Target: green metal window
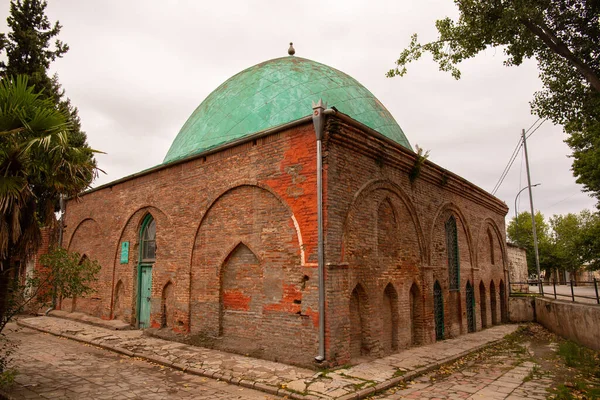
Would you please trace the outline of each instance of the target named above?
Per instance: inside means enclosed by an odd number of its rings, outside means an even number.
[[[468,280],[466,287],[466,304],[467,318],[468,332],[475,332],[476,328],[475,319],[475,311],[474,313],[475,305],[475,296],[473,287]]]
[[[459,290],[460,286],[459,267],[459,253],[456,221],[454,216],[450,216],[445,225],[447,246],[449,281],[449,290]]]
[[[156,259],[156,224],[154,219],[149,214],[145,219],[142,226],[141,241],[141,262],[146,263],[153,263]]]
[[[444,314],[443,299],[442,290],[440,285],[437,280],[434,285],[434,310],[435,326],[436,340],[444,340]]]

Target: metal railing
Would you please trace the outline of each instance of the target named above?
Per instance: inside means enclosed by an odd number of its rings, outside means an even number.
[[[595,278],[591,281],[577,281],[571,280],[567,282],[561,283],[554,280],[550,283],[544,284],[543,280],[530,280],[526,282],[510,282],[509,287],[509,293],[513,295],[529,293],[534,294],[538,294],[544,297],[548,297],[575,302],[592,303],[600,304],[599,285],[598,279]],[[526,286],[528,290],[522,290]]]

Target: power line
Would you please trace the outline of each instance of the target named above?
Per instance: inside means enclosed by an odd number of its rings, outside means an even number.
[[[523,140],[521,136],[509,160],[498,181],[494,187],[492,191],[493,196],[499,189],[511,168],[517,156],[519,151],[523,144]],[[546,120],[540,117],[524,132],[527,133],[535,127],[531,133],[525,137],[526,139],[535,133],[542,125]]]
[[[507,175],[515,160],[522,145],[522,138],[519,138],[519,140],[511,156],[498,181],[494,187],[492,191],[492,195],[496,195],[495,194],[500,187]]]
[[[545,208],[548,209],[553,208],[555,206],[577,195],[581,193],[574,193],[569,196],[566,197],[559,201],[554,203],[547,207]]]
[[[539,118],[527,129],[525,133],[528,133],[533,127],[535,125],[541,120],[541,117]]]
[[[526,137],[527,139],[531,136],[541,127],[544,122],[546,122],[546,119],[545,119],[543,120],[542,120],[540,124],[530,133]],[[539,119],[538,120],[539,122]],[[530,128],[531,130],[531,127]]]

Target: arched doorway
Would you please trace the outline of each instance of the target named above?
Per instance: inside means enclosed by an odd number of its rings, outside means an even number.
[[[409,299],[411,331],[411,344],[416,345],[421,344],[422,340],[422,303],[421,298],[420,291],[416,283],[413,283],[410,290],[409,295]]]
[[[490,284],[490,305],[491,311],[492,325],[494,325],[498,324],[497,313],[497,306],[496,291],[494,281],[492,280]]]
[[[507,312],[505,286],[503,280],[500,280],[499,291],[500,298],[501,320],[502,323],[507,323],[508,321],[508,317]]]
[[[350,354],[351,358],[356,358],[362,356],[368,356],[371,350],[368,341],[369,334],[368,333],[368,300],[366,292],[360,284],[357,285],[351,293],[349,306],[350,320]]]
[[[437,280],[434,285],[434,310],[435,326],[436,340],[444,340],[444,312],[443,299],[442,288]]]
[[[156,224],[152,215],[147,214],[142,223],[140,231],[140,251],[138,267],[138,288],[137,305],[138,303],[137,314],[138,326],[141,330],[150,326],[152,275],[152,268],[156,260]]]
[[[466,288],[466,304],[467,320],[468,332],[475,332],[476,328],[475,319],[475,298],[473,286],[470,283],[470,281],[467,281]]]
[[[383,310],[382,314],[383,322],[382,343],[385,354],[388,354],[398,349],[398,296],[396,291],[391,283],[388,283],[384,291],[383,300]]]
[[[487,327],[487,303],[486,292],[484,283],[481,281],[479,286],[480,298],[480,307],[481,325],[482,329]]]

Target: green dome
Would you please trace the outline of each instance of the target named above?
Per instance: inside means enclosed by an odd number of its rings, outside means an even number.
[[[309,60],[292,56],[267,61],[249,68],[233,76],[211,93],[192,114],[181,129],[171,146],[164,160],[167,163],[199,153],[260,131],[278,126],[312,114],[312,101],[317,102],[321,97],[329,107],[334,106],[340,111],[402,145],[407,148],[411,147],[403,132],[390,113],[367,89],[354,79],[342,72],[328,66]]]

